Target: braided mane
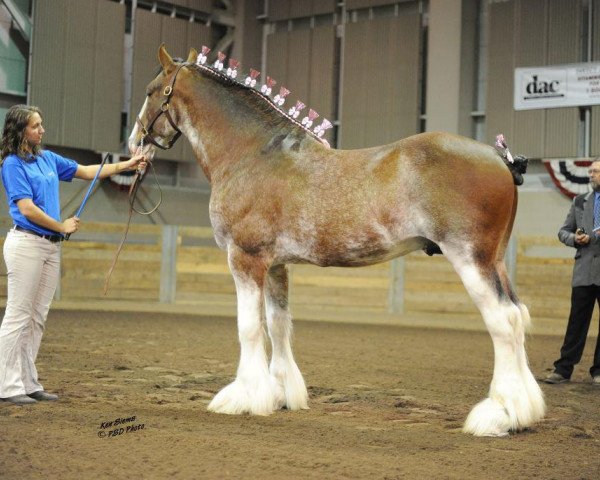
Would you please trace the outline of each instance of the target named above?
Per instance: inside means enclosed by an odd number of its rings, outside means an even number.
[[[187,66],[201,73],[209,74],[211,78],[215,80],[220,84],[228,88],[232,87],[246,94],[246,98],[252,102],[252,104],[264,112],[270,114],[274,113],[282,120],[301,129],[316,140],[323,143],[327,146],[329,146],[328,142],[312,130],[292,116],[285,110],[275,103],[271,97],[249,85],[243,83],[217,69],[205,64],[197,63],[187,63]],[[324,119],[324,123],[331,125],[328,120]]]

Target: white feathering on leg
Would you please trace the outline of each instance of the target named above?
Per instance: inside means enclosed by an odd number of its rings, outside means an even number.
[[[448,258],[455,268],[471,297],[480,310],[492,339],[494,347],[494,371],[488,397],[473,408],[466,420],[463,431],[478,436],[505,436],[511,431],[522,430],[541,418],[545,411],[543,396],[528,366],[524,346],[524,330],[529,317],[526,308],[518,306],[508,300],[500,299],[491,282],[483,277],[475,265],[454,252],[444,251]]]
[[[217,394],[208,406],[208,410],[218,413],[233,414],[249,413],[256,415],[268,415],[282,407],[285,401],[283,391],[269,372],[264,344],[264,335],[261,323],[261,301],[262,291],[257,287],[246,284],[240,285],[240,280],[236,277],[236,284],[238,296],[238,325],[241,354],[236,379]]]

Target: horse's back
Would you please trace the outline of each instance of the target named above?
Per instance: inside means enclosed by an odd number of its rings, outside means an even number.
[[[510,170],[496,150],[490,146],[472,139],[444,132],[428,132],[411,136],[389,145],[385,148],[392,148],[397,154],[396,160],[399,168],[403,173],[403,182],[409,183],[412,190],[418,189],[424,195],[433,199],[446,194],[452,197],[476,200],[484,190],[490,196],[510,197],[511,202],[516,193]]]
[[[407,137],[391,143],[379,146],[352,150],[330,150],[342,163],[354,160],[363,161],[368,166],[373,166],[377,160],[384,162],[396,162],[402,165],[413,165],[421,169],[457,168],[461,170],[472,168],[476,170],[486,169],[491,172],[510,177],[510,172],[495,149],[489,145],[466,137],[445,132],[426,132]]]
[[[474,167],[479,168],[483,166],[491,170],[508,171],[500,156],[493,147],[470,138],[445,132],[427,132],[414,135],[398,141],[392,144],[402,151],[413,157],[413,160],[431,166],[435,165],[448,167],[452,166],[465,168]]]

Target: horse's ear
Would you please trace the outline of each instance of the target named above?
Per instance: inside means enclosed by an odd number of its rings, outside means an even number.
[[[188,63],[195,63],[197,59],[198,55],[198,53],[195,48],[190,48],[190,49],[187,60]]]
[[[164,43],[159,47],[158,54],[158,59],[165,73],[168,74],[175,69],[175,65],[172,58],[166,50]]]

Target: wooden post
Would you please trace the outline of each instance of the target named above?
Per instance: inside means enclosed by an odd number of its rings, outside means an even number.
[[[160,286],[159,301],[162,303],[174,303],[176,296],[176,271],[177,249],[178,227],[173,225],[162,225],[162,244],[161,267]]]
[[[392,314],[400,314],[404,312],[404,269],[405,261],[403,257],[393,259],[390,263],[390,273],[388,299],[388,312]]]
[[[505,254],[505,260],[508,276],[513,287],[515,291],[517,291],[516,276],[517,257],[518,245],[518,241],[515,235],[511,235],[507,247]]]

